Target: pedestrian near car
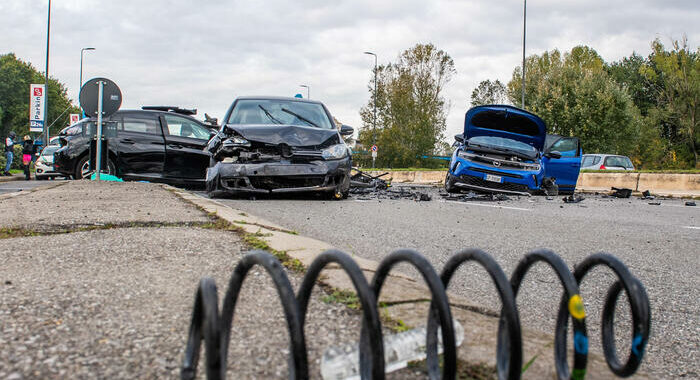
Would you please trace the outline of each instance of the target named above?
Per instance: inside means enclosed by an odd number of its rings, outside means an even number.
[[[11,176],[10,171],[9,173],[11,167],[14,156],[13,152],[14,144],[15,144],[14,140],[16,137],[15,131],[11,131],[8,135],[5,140],[5,150],[6,164],[5,169],[3,173],[4,176]]]
[[[32,157],[34,153],[34,145],[32,140],[29,135],[25,135],[23,139],[22,159],[25,177],[25,180],[31,180],[30,171],[30,166],[32,162]]]

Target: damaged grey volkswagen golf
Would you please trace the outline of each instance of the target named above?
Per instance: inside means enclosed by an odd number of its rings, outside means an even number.
[[[226,194],[249,193],[318,192],[336,199],[346,198],[349,192],[351,163],[351,152],[341,137],[354,133],[353,128],[345,125],[338,129],[326,107],[320,102],[296,98],[268,97],[238,97],[227,112],[219,132],[210,140],[206,148],[212,157],[206,175],[206,189],[209,195],[214,197]]]

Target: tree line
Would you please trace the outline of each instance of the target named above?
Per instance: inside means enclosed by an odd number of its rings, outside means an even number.
[[[700,49],[690,50],[686,40],[674,41],[667,47],[658,39],[651,43],[652,51],[646,58],[636,53],[609,64],[592,48],[580,45],[562,53],[556,49],[526,58],[525,109],[544,118],[550,133],[580,137],[584,153],[603,153],[629,155],[638,167],[645,169],[682,169],[699,168],[700,135],[698,105],[700,98]],[[444,137],[446,118],[450,105],[443,95],[444,88],[456,73],[452,57],[432,44],[418,44],[400,54],[396,62],[377,67],[376,94],[374,90],[374,77],[368,83],[370,98],[360,111],[362,121],[358,141],[365,152],[374,144],[379,146],[378,167],[436,167],[443,163],[423,156],[450,154],[449,140]],[[471,93],[470,106],[488,104],[511,104],[521,107],[522,68],[517,66],[507,84],[497,80],[483,80]],[[369,154],[358,154],[356,160],[362,166],[368,166],[371,161]],[[376,129],[374,122],[375,98],[377,107]]]
[[[686,40],[673,41],[669,49],[658,39],[651,43],[652,51],[646,58],[635,53],[618,61],[606,63],[594,49],[586,46],[578,46],[563,54],[557,49],[528,57],[525,63],[525,108],[543,118],[547,124],[550,133],[580,137],[584,153],[605,153],[629,155],[637,166],[646,169],[681,169],[700,168],[698,157],[700,138],[698,107],[700,99],[700,49],[690,50]],[[522,67],[516,67],[509,82],[504,84],[497,80],[483,80],[471,95],[471,106],[506,102],[521,107]]]
[[[20,137],[29,134],[29,110],[30,84],[34,83],[45,84],[45,75],[40,72],[29,63],[17,58],[13,53],[0,55],[0,136],[4,139],[13,130]],[[47,120],[49,124],[53,124],[50,130],[50,134],[56,134],[59,130],[68,125],[70,113],[79,113],[80,109],[73,104],[67,94],[67,87],[54,78],[49,77],[48,90],[48,107]]]

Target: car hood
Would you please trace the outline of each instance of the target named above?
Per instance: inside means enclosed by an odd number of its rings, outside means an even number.
[[[293,125],[249,125],[227,124],[226,128],[239,134],[247,140],[276,145],[284,143],[290,146],[312,146],[323,145],[330,139],[338,139],[338,132],[334,129],[326,129]]]
[[[473,107],[467,112],[465,118],[464,134],[465,140],[477,136],[494,136],[512,139],[526,143],[541,151],[543,150],[546,134],[546,126],[544,121],[537,116],[528,112],[515,107],[504,105],[489,105]]]

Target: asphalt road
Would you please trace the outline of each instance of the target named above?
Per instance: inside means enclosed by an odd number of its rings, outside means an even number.
[[[39,181],[33,180],[27,181],[21,180],[23,181],[16,181],[0,182],[0,194],[22,191],[30,190],[37,187],[42,186],[49,185],[54,183],[54,181],[64,181],[62,180]]]
[[[619,257],[646,286],[652,306],[652,332],[642,370],[656,378],[699,377],[700,373],[700,304],[697,299],[700,288],[700,207],[685,206],[683,200],[658,200],[662,205],[650,205],[648,200],[607,198],[592,195],[579,204],[565,204],[560,196],[549,200],[544,197],[517,197],[501,202],[465,202],[443,201],[434,190],[432,202],[419,202],[404,200],[366,200],[326,201],[315,198],[222,199],[221,202],[243,211],[259,216],[305,235],[326,241],[349,253],[379,261],[396,248],[413,248],[424,254],[438,270],[455,251],[475,246],[492,254],[509,275],[524,254],[536,248],[549,248],[561,255],[571,268],[593,252],[606,251]],[[553,271],[540,264],[526,278],[517,299],[524,326],[552,332],[561,288]],[[603,353],[599,343],[601,305],[613,277],[605,270],[597,268],[582,283],[582,293],[586,306],[591,352]],[[499,303],[495,289],[484,271],[470,267],[461,269],[450,285],[451,290],[471,299],[474,303],[497,310]],[[619,303],[616,321],[619,356],[626,358],[629,347],[629,307]],[[400,268],[408,274],[411,268]]]

